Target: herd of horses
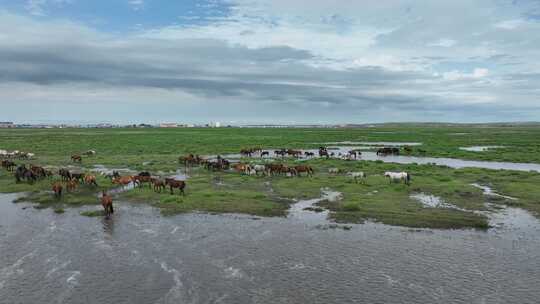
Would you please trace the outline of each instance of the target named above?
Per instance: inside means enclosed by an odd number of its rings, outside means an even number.
[[[17,151],[10,152],[0,149],[1,167],[12,173],[17,183],[26,182],[31,183],[45,179],[52,179],[57,175],[61,180],[52,182],[52,190],[55,197],[61,198],[65,190],[72,193],[82,184],[97,188],[97,179],[95,175],[62,168],[58,169],[56,173],[46,168],[40,166],[23,164],[17,165],[14,159],[27,160],[33,158],[36,154]],[[291,177],[312,176],[316,173],[310,165],[289,165],[274,162],[261,164],[241,162],[233,162],[220,156],[210,159],[193,154],[179,157],[178,161],[186,167],[200,166],[210,171],[220,171],[231,170],[249,176],[287,176]],[[102,175],[109,178],[112,184],[125,187],[131,185],[142,188],[146,185],[154,191],[160,193],[169,189],[171,196],[177,189],[180,194],[185,195],[186,181],[173,178],[165,178],[154,176],[149,172],[145,171],[135,175],[121,175],[116,171]],[[325,147],[318,147],[318,157],[323,158],[339,157],[348,160],[360,158],[362,154],[359,150],[350,150],[344,154],[331,152]],[[291,149],[281,149],[273,151],[274,156],[299,158],[303,156],[307,158],[316,157],[316,152]],[[392,182],[403,182],[408,185],[412,179],[409,172],[385,172],[384,176]],[[240,150],[240,156],[245,157],[251,157],[258,156],[262,158],[272,155],[270,151],[255,147]],[[107,216],[113,213],[112,196],[102,190],[100,200]],[[90,157],[97,154],[93,149],[83,153],[71,155],[71,162],[82,163],[83,156]],[[393,147],[385,147],[377,150],[377,155],[399,155],[401,149]],[[346,172],[356,182],[365,180],[367,176],[364,172]],[[339,168],[328,168],[328,174],[335,175],[342,173]],[[411,148],[406,146],[403,150],[407,153],[412,152]]]

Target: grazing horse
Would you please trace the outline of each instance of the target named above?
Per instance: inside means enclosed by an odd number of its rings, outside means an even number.
[[[239,173],[246,173],[248,170],[249,165],[241,163],[238,163],[233,165],[233,169]]]
[[[100,199],[106,215],[108,217],[112,214],[114,213],[113,204],[113,200],[111,196],[106,193],[106,191],[103,191],[102,194],[101,199]]]
[[[314,157],[315,155],[315,153],[307,151],[306,152],[305,150],[304,155],[309,158],[310,157]]]
[[[278,155],[282,157],[283,158],[286,154],[287,153],[285,149],[280,149],[282,150],[275,150],[274,153],[276,155]]]
[[[60,198],[62,195],[63,187],[61,183],[57,182],[52,185],[52,189],[54,193],[55,197]]]
[[[116,184],[124,186],[128,185],[133,182],[133,177],[131,176],[122,176],[114,179],[112,181],[113,184]]]
[[[253,149],[241,149],[240,152],[241,155],[247,157],[252,157],[253,152],[254,153]]]
[[[141,188],[143,187],[144,183],[146,183],[150,186],[148,187],[152,187],[152,179],[151,175],[140,175],[140,174],[138,175],[133,177],[133,182],[139,186]]]
[[[26,179],[27,182],[32,183],[36,181],[37,179],[36,175],[30,170],[29,170],[24,166],[26,165],[20,165],[16,170],[14,175],[17,183],[21,182],[22,179]]]
[[[399,155],[399,148],[391,147],[385,147],[377,150],[377,156],[382,155],[380,156],[393,155]]]
[[[81,183],[83,183],[85,179],[86,174],[84,173],[71,173],[71,179],[74,179]]]
[[[348,173],[354,180],[357,184],[359,179],[363,182],[367,176],[366,175],[364,172],[350,172]]]
[[[115,179],[120,177],[121,176],[119,172],[117,171],[112,171],[114,172],[105,174],[105,177],[109,178],[111,181]]]
[[[78,185],[78,181],[76,179],[72,179],[68,181],[67,180],[66,187],[68,192],[72,192],[72,191],[76,190],[76,189]]]
[[[155,178],[153,178],[152,181],[154,191],[157,192],[161,193],[161,191],[166,189],[166,186],[165,181]]]
[[[410,185],[411,175],[407,172],[385,172],[384,176],[388,178],[389,178],[390,183],[397,181],[399,182],[404,181],[405,184]]]
[[[97,187],[98,185],[96,179],[97,178],[93,175],[86,175],[84,178],[85,183],[91,185],[95,186]]]
[[[96,151],[92,150],[89,150],[83,153],[82,154],[86,156],[90,156],[88,157],[96,155]]]
[[[291,167],[290,167],[283,165],[281,168],[280,173],[293,177],[297,175],[298,173],[295,168]]]
[[[281,174],[284,166],[283,164],[267,164],[265,165],[264,166],[264,170],[268,176],[271,176],[275,174]]]
[[[313,168],[309,166],[301,165],[303,166],[296,166],[293,168],[297,171],[297,175],[300,176],[302,175],[300,174],[305,172],[307,175],[308,176],[312,176],[314,172]]]
[[[180,181],[170,178],[166,178],[164,183],[170,187],[171,196],[174,192],[173,189],[177,188],[179,189],[181,194],[184,195],[186,195],[185,194],[184,190],[186,186],[186,182],[184,181]]]
[[[295,150],[289,149],[288,151],[287,149],[287,154],[296,158],[298,158],[303,154],[302,151]]]
[[[318,151],[319,157],[326,157],[327,160],[330,157],[328,151],[326,147],[319,147],[319,153]]]
[[[357,159],[358,155],[361,155],[361,153],[354,150],[352,150],[348,152],[349,157],[354,157],[354,159]]]
[[[265,151],[261,152],[260,156],[261,158],[265,156],[270,156],[270,155],[269,151]]]
[[[30,169],[34,174],[37,178],[45,178],[47,175],[46,170],[43,168],[38,166],[30,165]]]
[[[328,171],[329,174],[338,174],[342,171],[338,168],[329,168]]]
[[[58,173],[61,177],[63,181],[66,181],[71,180],[72,177],[70,171],[62,168],[63,169],[59,169]]]
[[[254,166],[250,166],[250,174],[251,172],[251,171],[255,171],[255,175],[257,175],[257,177],[260,171],[264,175],[266,171],[267,170],[265,165],[252,165]]]
[[[81,163],[82,161],[82,157],[79,155],[75,155],[77,154],[71,156],[71,161],[73,162],[77,162]]]
[[[17,165],[13,162],[8,160],[3,160],[1,164],[2,167],[4,168],[8,171],[13,171],[13,170],[16,166]]]
[[[201,163],[202,159],[199,155],[189,154],[184,156],[179,157],[179,162],[184,164],[185,168],[186,167],[194,165],[198,165]]]

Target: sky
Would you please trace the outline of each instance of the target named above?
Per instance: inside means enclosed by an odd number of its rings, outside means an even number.
[[[0,121],[39,123],[148,123],[171,122],[200,123],[219,121],[225,124],[273,123],[277,124],[415,122],[477,122],[540,121],[540,0],[460,0],[444,1],[422,0],[385,0],[369,1],[347,0],[91,0],[0,0]]]

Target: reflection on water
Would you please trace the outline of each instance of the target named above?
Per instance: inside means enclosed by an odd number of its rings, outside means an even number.
[[[411,229],[371,223],[353,225],[350,231],[339,229],[317,229],[318,224],[285,218],[263,218],[254,221],[251,216],[231,215],[185,214],[172,217],[162,217],[158,210],[142,205],[117,204],[114,217],[110,221],[79,216],[80,209],[67,209],[65,214],[57,215],[51,210],[21,209],[23,205],[10,203],[14,196],[0,196],[0,302],[9,303],[345,303],[536,303],[540,295],[540,226],[537,219],[518,209],[504,210],[493,218],[501,224],[487,231]]]

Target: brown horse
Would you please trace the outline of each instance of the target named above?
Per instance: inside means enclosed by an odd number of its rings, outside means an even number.
[[[185,181],[180,181],[170,178],[166,178],[165,180],[165,184],[169,186],[171,194],[174,194],[173,189],[178,188],[182,194],[183,195],[185,195],[184,188],[185,190],[186,185]]]
[[[84,173],[71,173],[71,179],[75,179],[76,180],[80,183],[84,183],[86,174]]]
[[[72,179],[68,181],[67,180],[66,187],[68,192],[70,192],[74,191],[77,187],[78,185],[78,181],[76,179]]]
[[[309,166],[301,165],[303,166],[295,166],[294,168],[296,171],[298,176],[301,176],[301,173],[305,173],[304,172],[308,175],[306,176],[312,176],[314,172],[314,170]]]
[[[133,177],[131,176],[122,176],[114,179],[112,181],[113,184],[116,184],[124,186],[128,185],[133,182]]]
[[[138,175],[133,177],[133,182],[135,183],[141,188],[143,187],[144,183],[146,183],[150,186],[148,187],[152,187],[152,177],[147,175]]]
[[[233,169],[239,173],[245,173],[249,166],[247,164],[239,163],[234,165],[233,164]]]
[[[86,175],[84,178],[85,183],[91,185],[95,186],[97,187],[98,185],[96,179],[97,178],[93,175]]]
[[[82,157],[79,155],[75,154],[71,156],[71,161],[73,162],[77,162],[81,163],[82,161]]]
[[[113,204],[113,200],[111,196],[106,193],[106,191],[104,191],[102,192],[101,203],[104,209],[106,216],[109,217],[110,215],[114,213]]]
[[[157,192],[161,193],[161,191],[166,189],[166,185],[164,181],[156,178],[153,178],[152,181],[154,191]]]
[[[62,184],[58,182],[57,182],[53,184],[52,189],[54,193],[55,197],[60,198],[62,196],[62,192],[63,188]]]
[[[278,174],[282,173],[282,170],[284,166],[283,164],[266,164],[265,167],[267,175],[270,176],[274,174]]]

